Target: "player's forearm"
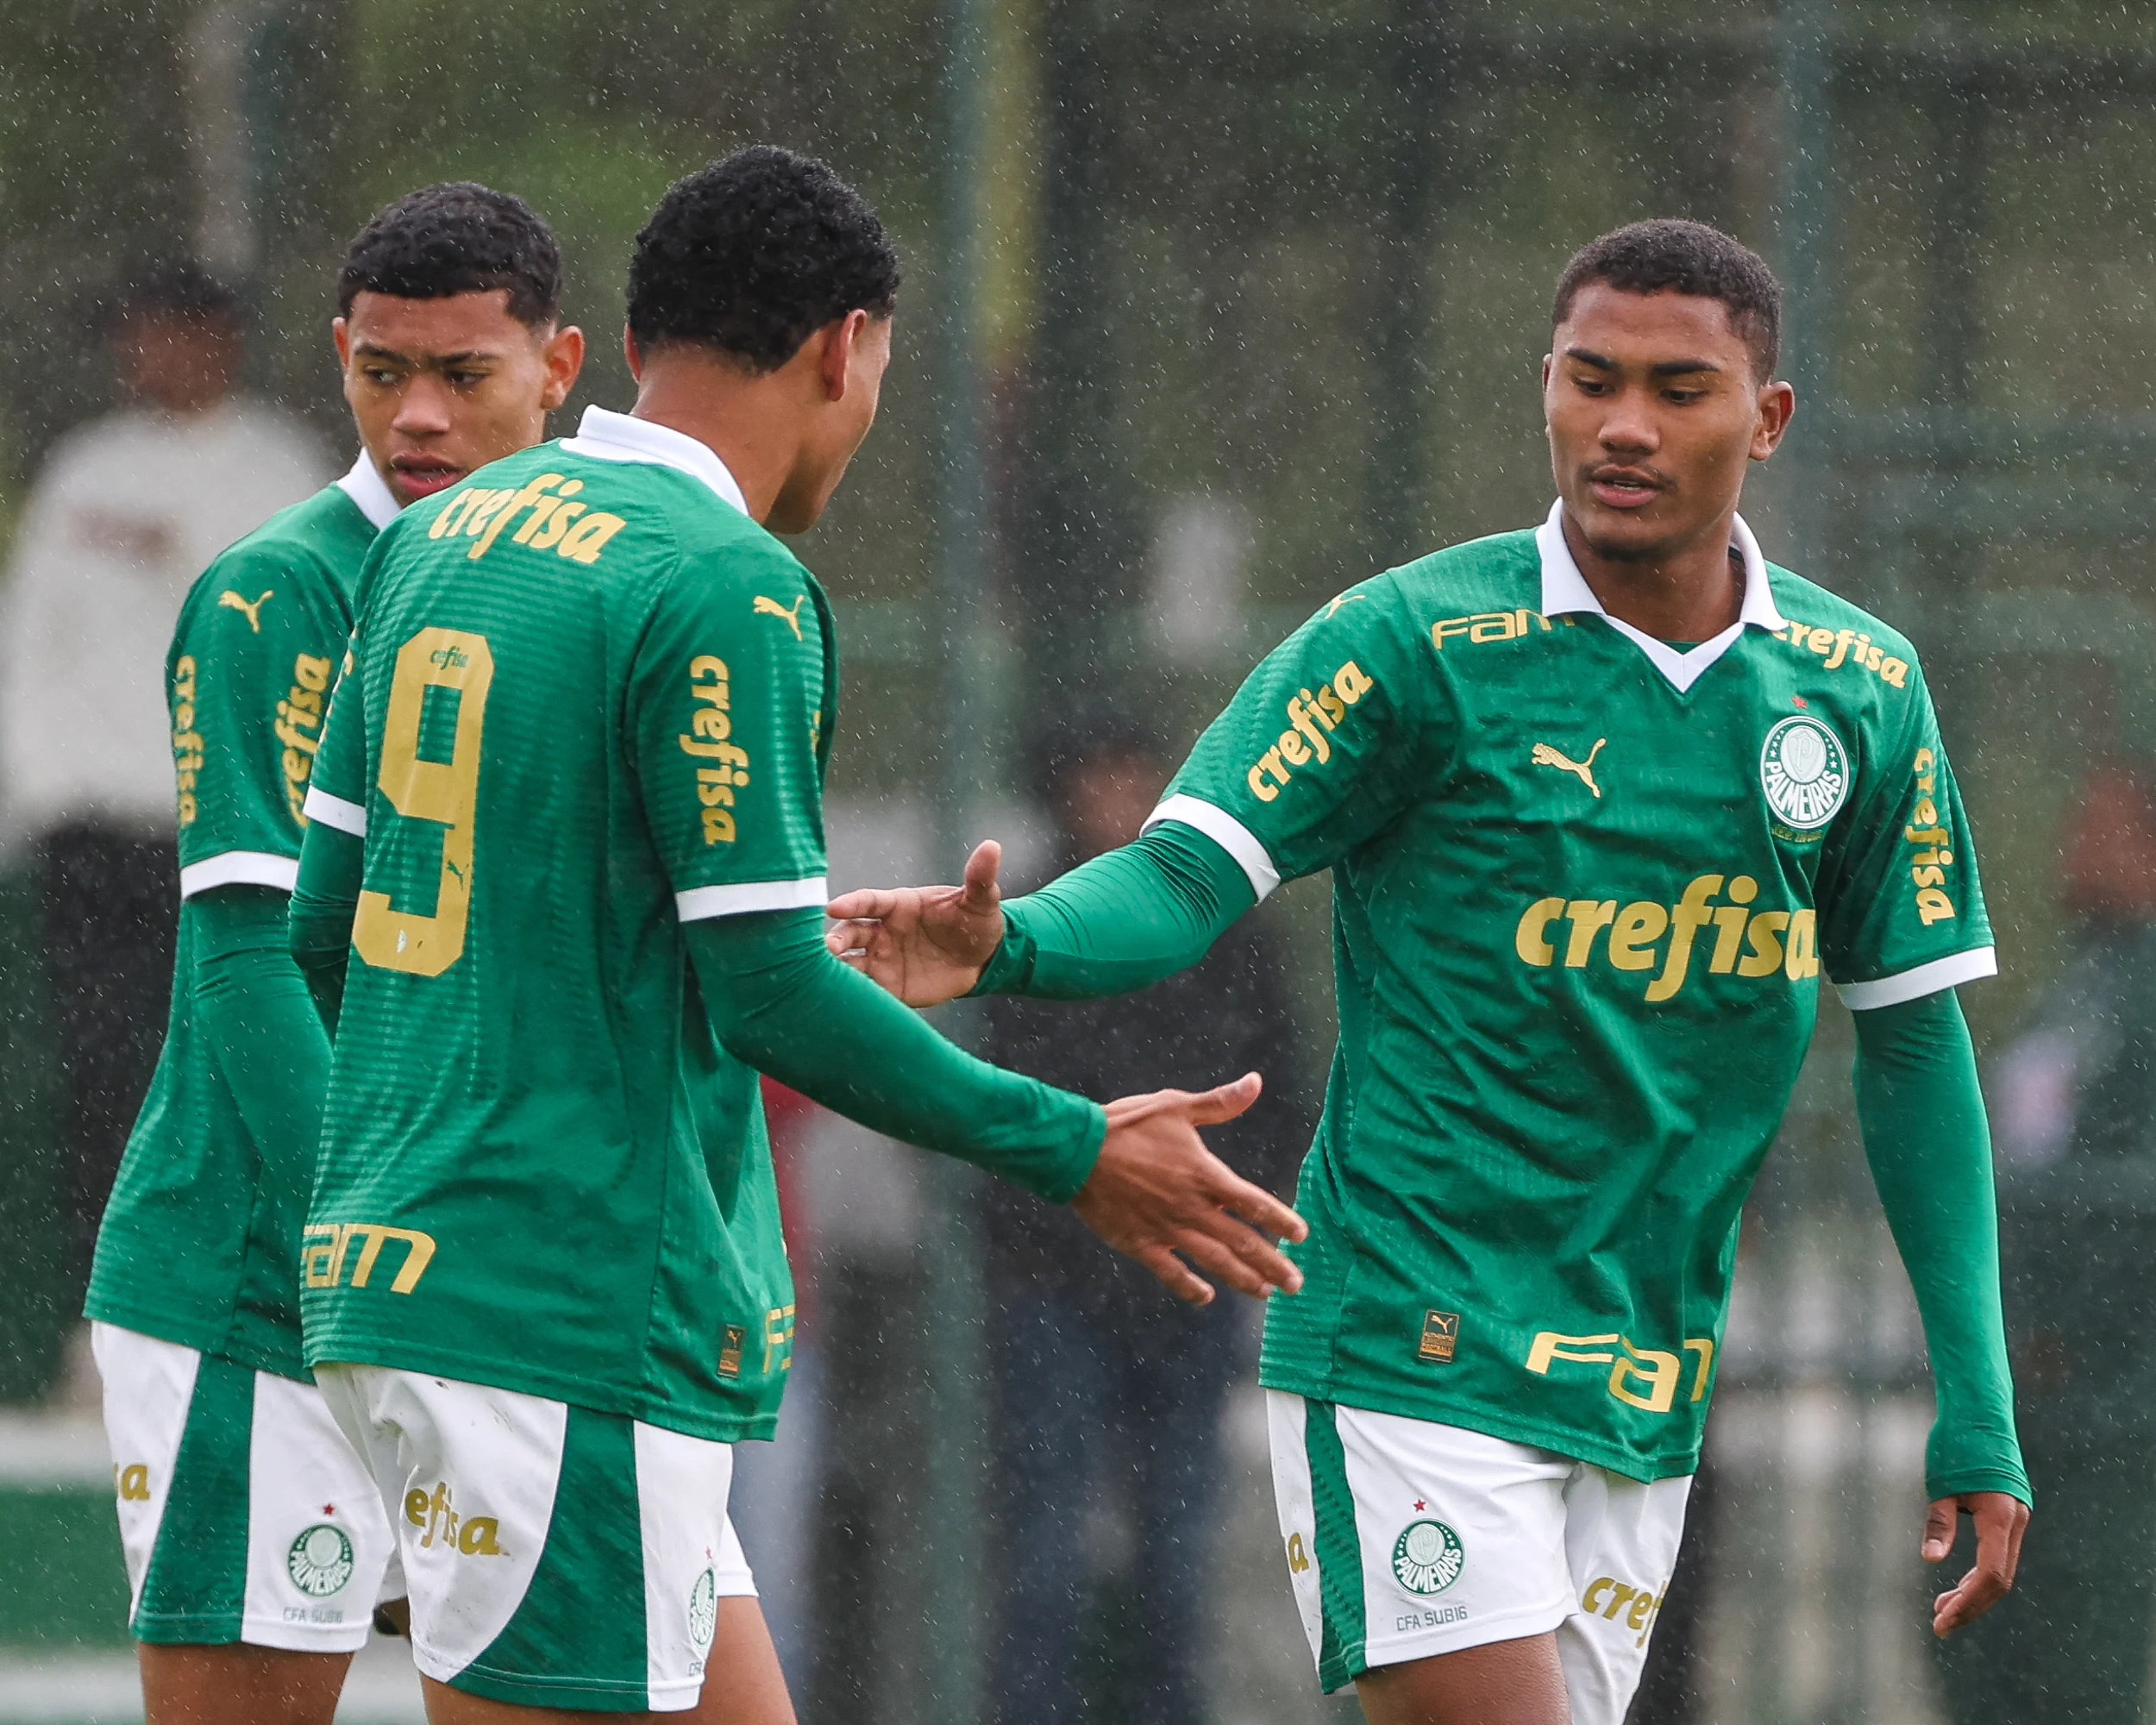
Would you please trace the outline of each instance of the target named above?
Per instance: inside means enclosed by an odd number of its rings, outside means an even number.
[[[192,903],[194,933],[191,988],[195,1011],[269,1177],[295,1217],[303,1215],[310,1190],[329,1063],[329,1039],[287,946],[285,894],[273,888],[241,886],[218,888],[199,895]]]
[[[1195,963],[1256,900],[1247,875],[1225,850],[1194,829],[1169,820],[1129,844],[1089,860],[1040,890],[1006,904],[1006,936],[974,992],[1062,999],[1091,998],[1143,989]]]
[[[317,820],[310,824],[302,846],[298,881],[289,904],[289,955],[298,964],[324,1026],[334,1034],[342,991],[364,863],[364,839]]]
[[[1920,1305],[1936,1385],[1938,1417],[1927,1452],[1927,1489],[1934,1498],[1979,1489],[2008,1491],[2027,1502],[2031,1496],[2016,1439],[2002,1311],[1996,1216],[1988,1126],[1967,1028],[1953,992],[1946,990],[1920,1000],[1857,1013],[1856,1090],[1859,1122],[1881,1200]]]
[[[812,909],[712,919],[688,924],[688,941],[707,1007],[720,1039],[738,1058],[837,1112],[892,1137],[973,1162],[1055,1202],[1068,1201],[1089,1175],[1106,1127],[1098,1104],[987,1064],[956,1048],[914,1013],[830,955],[823,942],[821,912]]]

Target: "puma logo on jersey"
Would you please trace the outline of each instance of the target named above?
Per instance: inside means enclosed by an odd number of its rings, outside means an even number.
[[[804,637],[798,613],[807,595],[798,596],[792,608],[784,607],[770,598],[759,594],[754,598],[753,614],[777,617],[787,623],[799,641]]]
[[[273,590],[266,590],[256,599],[250,602],[235,591],[228,589],[220,593],[217,603],[222,607],[235,609],[246,616],[254,632],[260,633],[259,609],[273,593]]]
[[[1324,616],[1326,620],[1331,619],[1345,604],[1367,598],[1366,593],[1357,592],[1344,593],[1335,597],[1328,602]]]
[[[1552,767],[1577,775],[1598,800],[1601,794],[1592,775],[1591,766],[1608,739],[1599,737],[1583,762],[1575,762],[1548,743],[1533,744],[1531,759],[1532,764]]]

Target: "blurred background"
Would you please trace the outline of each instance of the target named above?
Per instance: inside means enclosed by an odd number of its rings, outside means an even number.
[[[908,267],[884,421],[802,555],[835,594],[849,668],[830,809],[834,886],[955,875],[972,840],[1001,837],[1023,881],[1125,837],[1182,749],[1263,647],[1344,585],[1441,544],[1539,521],[1551,492],[1535,384],[1554,276],[1573,248],[1626,219],[1685,214],[1731,229],[1783,273],[1798,421],[1745,505],[1767,552],[1882,613],[1921,649],[1979,835],[2003,974],[1965,991],[1997,1128],[2015,1368],[2039,1507],[2022,1594],[1939,1658],[1925,1629],[1936,1580],[1915,1558],[1930,1386],[1913,1309],[1854,1138],[1846,1019],[1833,1004],[1753,1205],[1693,1525],[1637,1722],[2143,1721],[2156,1586],[2156,605],[2153,601],[2156,54],[2145,7],[2091,0],[1906,4],[1441,0],[1107,4],[1102,0],[0,0],[0,1721],[137,1718],[108,1458],[75,1320],[85,1239],[156,1049],[169,970],[170,816],[116,734],[109,787],[41,786],[35,739],[65,690],[140,703],[126,678],[247,498],[264,514],[350,459],[326,327],[342,243],[380,203],[427,180],[469,177],[522,194],[557,226],[594,354],[576,402],[628,403],[615,341],[630,239],[666,184],[738,143],[768,140],[824,155],[876,203]],[[1187,1320],[972,1179],[780,1096],[773,1110],[803,1289],[795,1377],[778,1442],[744,1458],[736,1509],[805,1722],[1320,1722],[1355,1716],[1317,1697],[1275,1548],[1249,1313]],[[1226,1153],[1282,1185],[1308,1133],[1331,1043],[1326,882],[1284,890],[1184,993],[1080,1024],[983,1013],[951,1028],[1075,1082],[1268,1070],[1269,1096]],[[363,1655],[342,1717],[417,1718],[410,1665],[392,1642]]]

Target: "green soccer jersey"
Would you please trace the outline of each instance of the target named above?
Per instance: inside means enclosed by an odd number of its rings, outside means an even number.
[[[351,626],[353,592],[367,552],[398,505],[365,455],[346,477],[279,514],[221,555],[194,585],[181,611],[166,668],[175,769],[181,896],[175,983],[166,1041],[100,1228],[85,1310],[89,1316],[262,1370],[304,1378],[297,1282],[298,1216],[265,1175],[263,1159],[206,1039],[190,988],[197,962],[197,895],[230,884],[291,889],[305,821],[303,810],[333,675]]]
[[[367,565],[354,650],[307,807],[315,819],[365,837],[365,865],[302,1266],[309,1360],[373,1363],[505,1387],[722,1440],[770,1435],[790,1354],[793,1303],[755,1073],[718,1045],[702,1007],[680,925],[702,918],[821,906],[825,897],[820,784],[837,693],[836,638],[821,590],[788,551],[746,514],[732,476],[705,445],[670,429],[592,408],[574,438],[520,453],[407,514]]]
[[[1479,1429],[1650,1479],[1693,1471],[1721,1337],[1741,1204],[1780,1120],[1811,1034],[1821,970],[1858,1010],[1916,998],[1995,969],[1971,844],[1913,650],[1899,635],[1816,586],[1765,563],[1739,521],[1746,584],[1741,621],[1714,640],[1679,651],[1607,616],[1577,570],[1553,514],[1544,528],[1461,545],[1369,580],[1335,598],[1257,668],[1197,746],[1155,819],[1182,820],[1224,846],[1263,895],[1282,879],[1332,870],[1340,1031],[1324,1118],[1299,1185],[1305,1289],[1269,1303],[1262,1381],[1313,1398]]]

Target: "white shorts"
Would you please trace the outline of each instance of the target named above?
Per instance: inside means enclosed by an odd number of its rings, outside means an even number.
[[[316,1387],[99,1321],[91,1326],[131,1595],[130,1631],[139,1640],[161,1644],[255,1646],[310,1652],[348,1652],[366,1643],[376,1603],[403,1593],[393,1540],[371,1477],[335,1424]]]
[[[684,1711],[698,1703],[721,1596],[754,1596],[755,1586],[727,1514],[732,1446],[530,1395],[381,1366],[325,1364],[317,1373],[329,1405],[364,1458],[394,1525],[410,1594],[414,1660],[423,1674],[461,1690],[511,1704],[570,1709]]]
[[[1328,1693],[1365,1671],[1555,1630],[1575,1725],[1620,1725],[1642,1672],[1649,1638],[1677,1558],[1690,1477],[1644,1484],[1584,1462],[1468,1429],[1267,1392],[1276,1501],[1294,1596]]]

